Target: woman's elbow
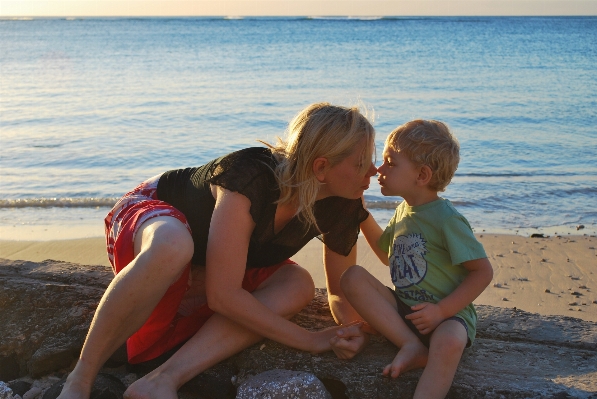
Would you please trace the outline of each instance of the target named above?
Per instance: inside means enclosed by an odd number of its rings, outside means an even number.
[[[223,315],[227,315],[229,311],[230,305],[230,293],[225,290],[221,290],[215,289],[214,290],[206,289],[207,304],[211,310],[215,312]]]

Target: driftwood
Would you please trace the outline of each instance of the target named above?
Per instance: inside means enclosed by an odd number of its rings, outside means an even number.
[[[478,305],[477,309],[479,316],[477,338],[473,347],[464,353],[448,398],[597,398],[597,323],[561,316],[543,316],[512,309]],[[49,260],[42,262],[13,261],[0,259],[0,381],[11,381],[25,376],[36,378],[59,371],[64,374],[77,358],[96,306],[112,277],[111,269],[101,266],[86,266]],[[209,370],[187,383],[181,391],[184,398],[233,398],[237,386],[248,378],[267,370],[280,369],[310,372],[322,381],[335,398],[411,398],[421,371],[411,371],[394,380],[381,376],[381,369],[392,360],[398,349],[382,337],[373,337],[369,346],[351,361],[338,360],[332,353],[315,355],[295,350],[267,340],[246,350]],[[316,296],[309,306],[294,318],[295,322],[309,329],[317,329],[333,325],[324,289],[318,289]],[[106,365],[104,371],[123,378],[123,373],[140,375],[157,365],[163,358],[140,366],[123,366],[122,355],[116,354]]]

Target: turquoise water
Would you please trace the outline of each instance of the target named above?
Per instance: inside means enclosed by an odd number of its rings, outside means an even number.
[[[581,223],[594,232],[597,221],[597,18],[512,18],[464,18],[384,18],[375,20],[287,18],[212,19],[208,18],[149,18],[0,20],[0,225],[79,224],[100,219],[115,199],[144,179],[168,169],[199,165],[222,154],[257,143],[258,138],[273,142],[294,114],[311,102],[326,101],[347,105],[360,103],[374,115],[379,160],[385,136],[396,126],[416,117],[447,121],[461,142],[462,160],[454,180],[443,195],[452,200],[478,231],[527,231],[535,228],[570,230]],[[388,219],[398,198],[383,198],[376,183],[365,194],[371,210],[382,223]]]

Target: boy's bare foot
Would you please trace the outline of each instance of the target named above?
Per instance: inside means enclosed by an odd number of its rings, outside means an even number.
[[[392,362],[392,363],[386,366],[383,371],[383,375],[396,378],[402,373],[413,369],[426,367],[428,355],[428,349],[420,342],[406,343],[399,351]]]
[[[178,399],[177,388],[169,377],[159,373],[154,370],[152,373],[148,374],[130,385],[124,394],[124,399]]]

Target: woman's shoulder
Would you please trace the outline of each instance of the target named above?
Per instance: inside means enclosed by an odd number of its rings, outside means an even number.
[[[270,191],[276,187],[276,183],[274,171],[277,164],[271,152],[268,148],[256,147],[250,147],[233,152],[222,157],[216,160],[213,169],[211,176],[208,180],[209,183],[218,185],[232,191],[239,192],[251,198],[263,190]]]
[[[219,158],[228,162],[253,162],[257,161],[266,162],[275,162],[275,159],[270,149],[265,147],[248,147],[230,153]]]

